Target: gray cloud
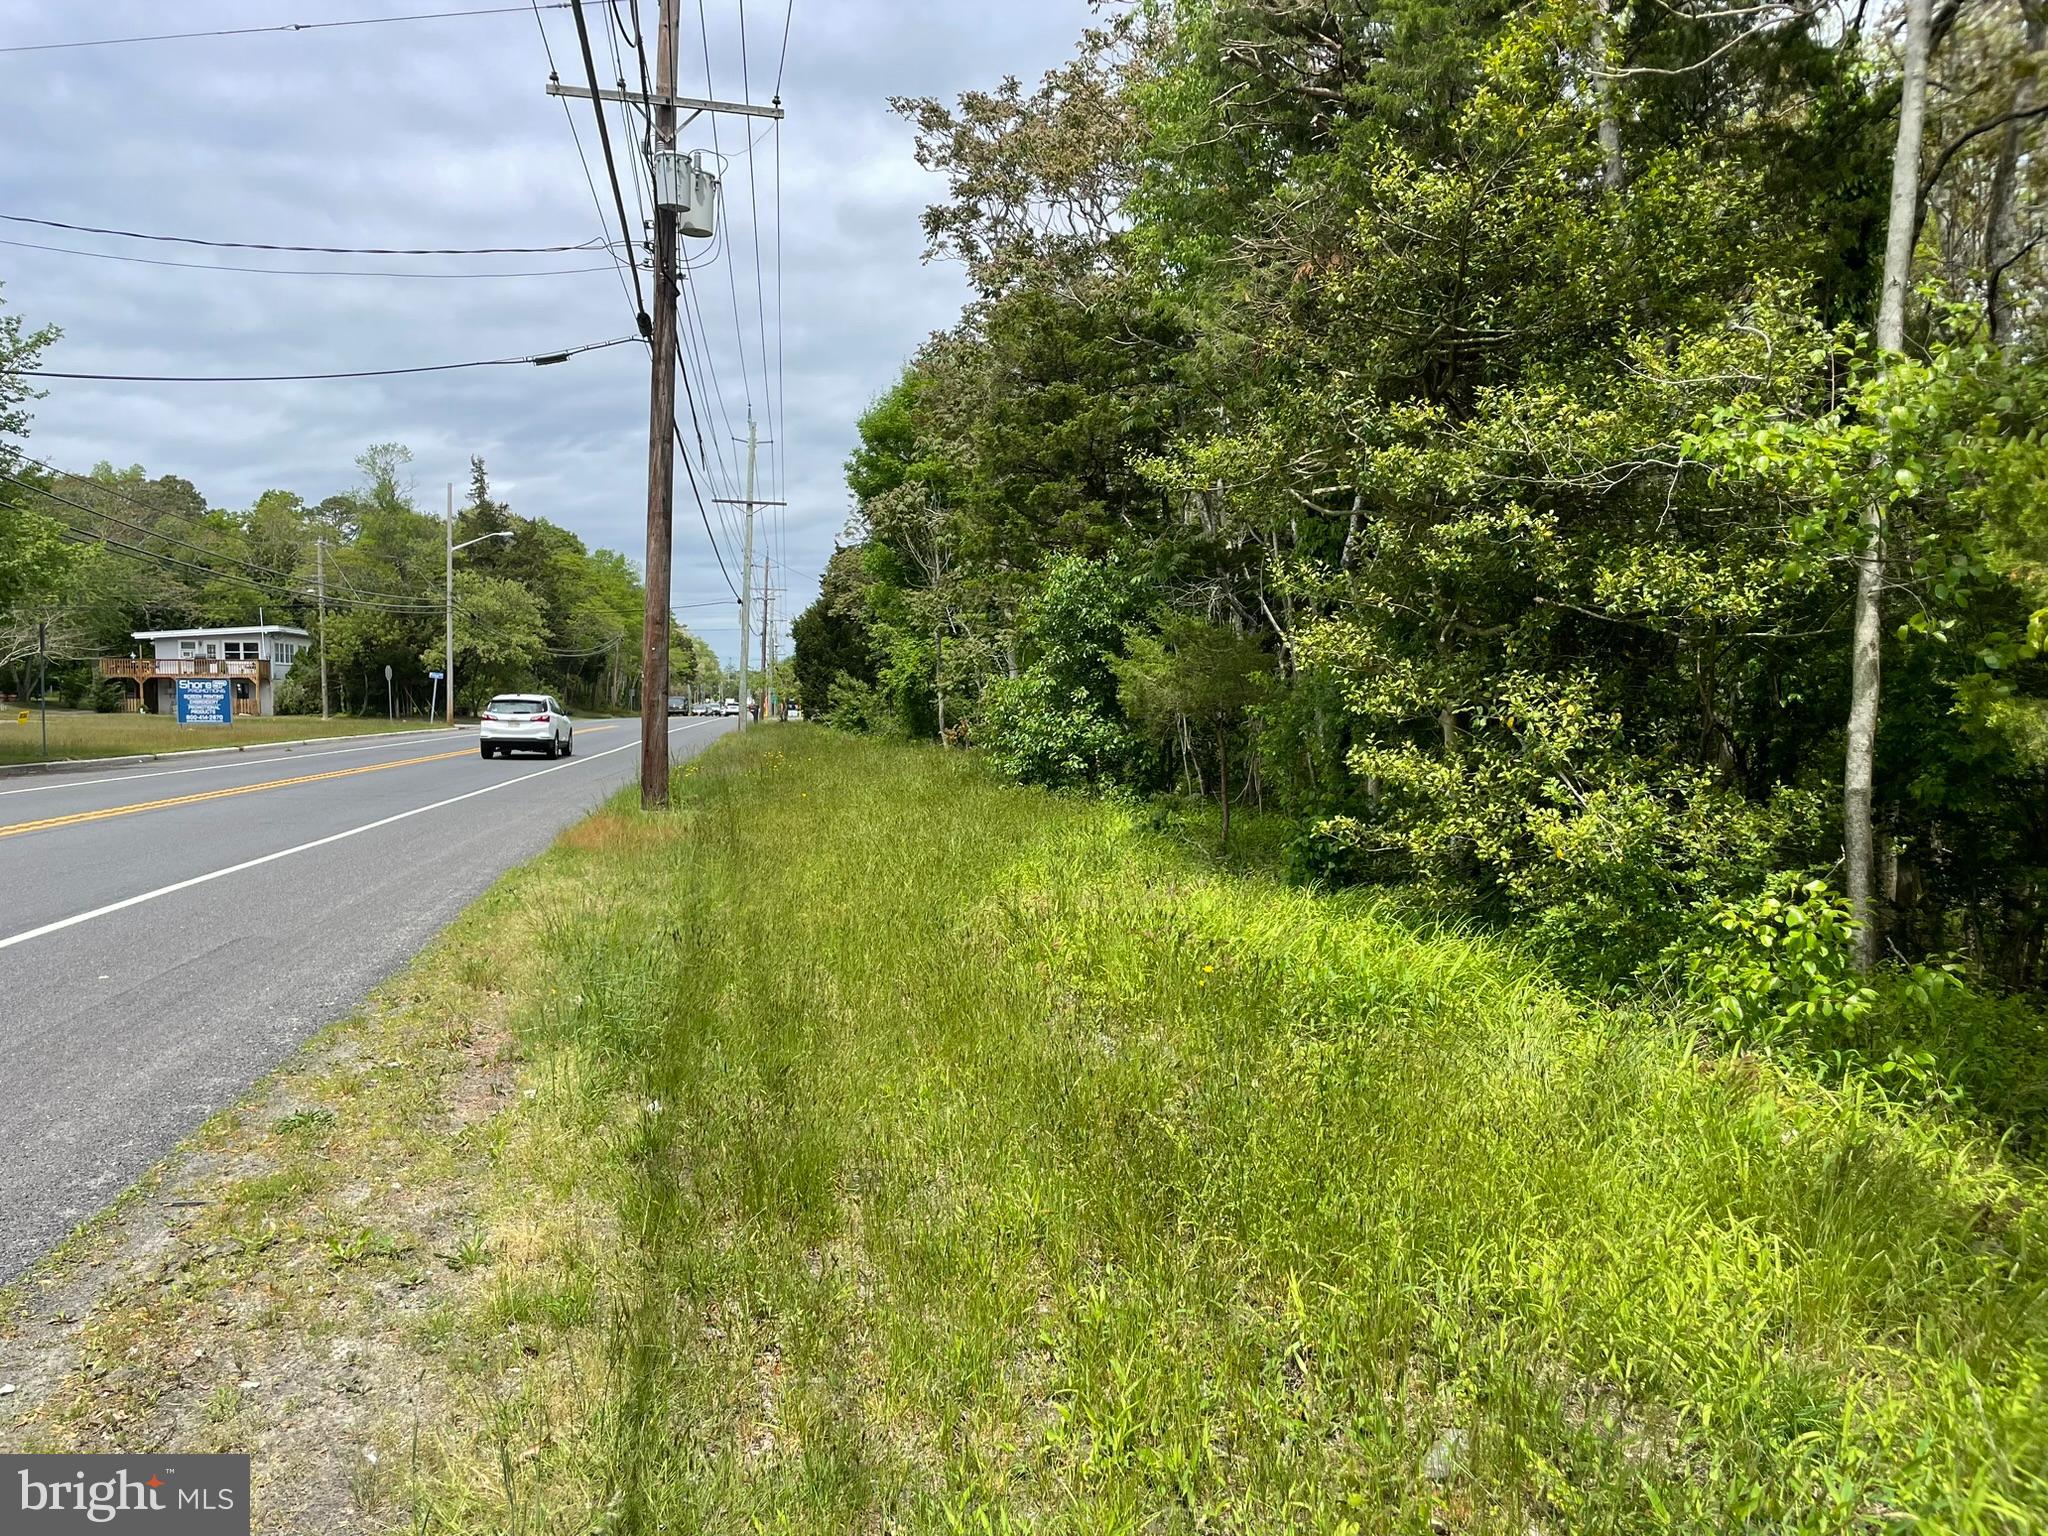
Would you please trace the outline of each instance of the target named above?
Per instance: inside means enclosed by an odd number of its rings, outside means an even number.
[[[305,244],[485,246],[571,243],[618,232],[601,174],[602,220],[585,184],[561,103],[543,92],[547,66],[533,16],[512,15],[0,57],[0,211],[173,234]],[[763,371],[745,157],[726,179],[727,236],[693,277],[711,372],[692,372],[707,442],[742,430],[749,398],[781,443],[762,454],[764,491],[791,504],[759,542],[779,563],[785,620],[807,602],[848,509],[840,470],[860,411],[930,331],[951,322],[964,294],[957,272],[922,265],[917,212],[939,189],[912,161],[908,131],[886,111],[887,94],[952,94],[1015,74],[1030,79],[1063,57],[1090,17],[1083,0],[796,0],[782,95],[789,115],[781,132],[783,414],[775,409],[774,139],[753,144],[769,354]],[[245,506],[270,486],[318,498],[350,483],[354,455],[378,440],[409,445],[421,504],[433,508],[478,452],[517,511],[547,517],[637,559],[643,546],[646,392],[645,352],[626,346],[556,366],[329,383],[160,387],[56,380],[37,409],[30,451],[73,469],[104,459],[191,478],[217,507]],[[403,365],[540,352],[632,331],[631,308],[609,271],[521,279],[305,278],[131,265],[0,245],[0,283],[10,309],[65,331],[47,366],[91,372],[263,373]],[[241,0],[114,0],[92,7],[0,0],[0,43],[403,13],[428,8],[398,0],[298,0],[285,14]],[[170,260],[246,265],[492,271],[592,265],[585,255],[414,259],[215,252],[0,225],[0,237]],[[685,488],[677,497],[674,599],[729,661],[738,639],[730,601]],[[738,0],[706,0],[712,86],[728,100],[741,94]],[[783,8],[756,0],[747,8],[748,84],[759,101],[773,88]],[[694,7],[686,5],[679,68],[684,93],[705,87],[704,47]],[[567,13],[544,13],[563,79],[580,81],[582,68]],[[736,156],[760,127],[720,123],[719,147]],[[588,104],[571,104],[592,167],[600,167]],[[713,451],[736,476],[741,450],[727,442]],[[682,145],[712,147],[701,118]]]

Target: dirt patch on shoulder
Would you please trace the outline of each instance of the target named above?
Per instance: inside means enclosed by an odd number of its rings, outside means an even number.
[[[0,1297],[0,1390],[0,1449],[28,1451],[249,1451],[253,1458],[255,1528],[292,1534],[382,1531],[410,1523],[409,1481],[420,1471],[421,1435],[463,1411],[450,1343],[480,1281],[477,1239],[493,1119],[514,1094],[517,1061],[502,998],[469,980],[505,973],[487,960],[524,930],[501,913],[497,928],[465,924],[362,1014],[326,1032]]]

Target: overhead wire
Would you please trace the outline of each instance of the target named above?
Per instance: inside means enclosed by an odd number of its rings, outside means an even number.
[[[750,143],[746,161],[749,194],[750,242],[753,265],[763,411],[769,422],[769,501],[778,504],[767,507],[763,530],[763,556],[764,623],[774,628],[773,590],[767,563],[772,558],[776,568],[786,570],[785,509],[781,485],[782,425],[769,374],[769,350],[767,341],[766,290],[762,261],[762,231],[759,209],[757,162]],[[751,68],[745,0],[738,0],[737,10],[743,99],[751,100]]]
[[[750,232],[755,279],[757,320],[764,394],[763,407],[768,414],[771,438],[777,435],[775,414],[768,398],[765,293],[762,273],[760,227],[757,182],[754,157],[749,153],[747,159],[750,217]],[[739,0],[738,10],[743,99],[749,99],[751,90],[748,56],[745,0]]]
[[[591,97],[591,104],[597,123],[601,151],[625,243],[625,250],[637,306],[637,318],[643,337],[651,334],[651,323],[640,279],[635,233],[627,217],[610,138],[609,125],[590,41],[582,0],[569,0]]]
[[[775,168],[776,376],[770,379],[767,334],[767,298],[761,263],[761,234],[755,157],[750,144],[747,160],[756,285],[756,301],[765,405],[771,421],[771,497],[779,504],[771,509],[770,543],[779,566],[787,573],[787,510],[784,478],[786,446],[781,379],[782,325],[780,278],[781,249],[779,119],[771,119],[768,131],[775,135]],[[743,95],[751,99],[750,56],[747,40],[745,0],[738,0]],[[774,94],[779,106],[781,79],[786,60],[793,0],[786,0],[785,23]]]
[[[546,353],[428,365],[290,374],[240,375],[140,375],[40,369],[16,369],[21,376],[90,381],[164,383],[235,383],[320,381],[409,375],[524,365],[548,366],[586,352],[601,350],[638,341],[639,337],[625,336]]]
[[[786,0],[785,9],[785,20],[773,93],[774,100],[779,103],[782,83],[787,57],[794,0]]]
[[[600,231],[606,226],[606,216],[568,98],[558,97],[598,220]],[[623,296],[635,318],[636,329],[645,311],[644,304],[637,297],[637,268],[633,284],[629,285],[626,274],[607,241],[604,246],[612,256]],[[533,18],[548,63],[550,80],[559,84],[559,73],[538,0],[530,0]],[[627,249],[629,258],[633,249],[629,242]]]
[[[636,11],[634,28],[628,34],[618,0],[607,0],[613,40],[614,61],[620,72],[619,86],[623,95],[627,88],[622,64],[617,53],[617,39],[622,36],[636,57],[644,112],[642,146],[652,193],[654,140],[654,105],[643,42],[644,32]],[[689,484],[717,564],[730,590],[731,580],[724,557],[710,523],[708,509],[680,427],[680,419],[672,412],[671,427]],[[676,365],[702,458],[703,440],[702,425],[691,380],[691,370],[679,352]],[[687,341],[687,325],[678,323],[678,333]],[[677,306],[680,321],[684,318],[681,302]],[[639,177],[635,176],[636,197],[639,190]],[[687,284],[679,277],[679,290]],[[685,347],[694,357],[695,347]],[[710,475],[709,465],[705,465],[707,479]]]
[[[648,197],[651,192],[651,117],[642,127],[640,155],[630,157],[630,175],[639,222],[636,228],[644,233],[648,228]],[[615,74],[615,82],[621,95],[627,95],[625,69],[620,49],[620,38],[625,29],[618,12],[617,0],[608,0],[605,12],[607,43]],[[619,109],[622,120],[631,127],[629,103],[620,102]],[[648,179],[643,185],[643,171]]]
[[[775,438],[776,498],[786,503],[778,509],[778,525],[783,541],[780,551],[787,571],[788,493],[786,475],[786,441],[789,430],[786,410],[784,350],[785,336],[783,303],[780,120],[774,121],[774,188],[775,244],[774,267],[776,334],[775,410],[780,426]],[[789,10],[786,10],[783,52],[786,60]],[[781,68],[778,64],[777,101],[779,97]]]
[[[300,579],[298,573],[206,547],[100,508],[89,508],[69,498],[58,498],[94,516],[115,522],[142,536],[174,544],[212,558],[227,560],[277,581],[289,583]],[[151,506],[119,485],[64,469],[47,461],[17,450],[15,456],[25,463],[33,464],[61,481],[109,495],[141,511],[160,517],[166,515],[165,509]],[[409,594],[371,591],[367,596],[403,603],[415,601]],[[335,549],[368,554],[337,543]],[[41,494],[55,495],[46,488],[30,485]]]
[[[472,271],[452,272],[417,272],[388,269],[310,269],[265,267],[222,263],[188,262],[104,252],[34,242],[0,239],[0,245],[116,262],[212,272],[330,278],[483,279],[542,277],[618,270],[616,261],[583,267],[499,272]]]
[[[240,571],[225,570],[126,542],[100,531],[78,526],[59,516],[57,521],[61,529],[76,542],[103,545],[130,556],[159,566],[191,571],[214,580],[237,582],[265,595],[274,590]],[[398,612],[440,612],[442,605],[440,600],[392,603],[329,593],[326,601],[334,605]],[[106,518],[109,514],[7,471],[0,471],[0,478],[30,492],[69,507],[89,517]],[[216,558],[234,560],[223,552],[209,551]],[[112,518],[130,528],[125,519]],[[149,537],[165,537],[150,532]]]
[[[741,368],[743,393],[749,406],[753,403],[751,374],[748,368],[741,324],[734,263],[728,260],[726,267],[735,338]],[[716,99],[716,90],[710,55],[708,21],[703,0],[698,0],[701,44],[705,75],[707,98]],[[714,154],[724,159],[718,128],[718,114],[712,112],[710,116]]]
[[[480,247],[374,247],[238,241],[143,232],[113,227],[93,226],[13,213],[0,213],[0,221],[160,243],[170,243],[222,249],[262,250],[295,253],[397,255],[467,255],[542,254],[587,251],[603,246],[602,239],[570,244]]]
[[[25,53],[118,46],[134,44],[234,37],[262,34],[300,33],[396,23],[491,16],[526,10],[521,4],[494,7],[263,25],[32,44],[0,45],[0,54]],[[549,0],[544,9],[567,9],[568,0]]]
[[[736,599],[738,594],[719,548],[716,538],[712,534],[706,507],[693,470],[690,466],[687,452],[683,452],[682,457],[686,473],[690,480],[695,500],[721,574],[730,590]],[[672,418],[672,428],[679,446],[681,442],[680,424]]]

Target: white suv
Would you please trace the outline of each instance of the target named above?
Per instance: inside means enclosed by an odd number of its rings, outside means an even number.
[[[547,695],[524,694],[495,697],[483,712],[480,725],[480,752],[487,759],[502,753],[509,756],[515,748],[539,751],[549,758],[568,757],[573,753],[573,722],[556,699]]]

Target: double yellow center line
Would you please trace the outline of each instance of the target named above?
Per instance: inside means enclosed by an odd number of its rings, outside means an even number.
[[[166,809],[298,785],[320,782],[472,755],[476,749],[472,747],[256,783],[0,826],[0,839],[26,833],[95,822],[155,810]],[[599,725],[590,728],[590,734],[613,728]]]

